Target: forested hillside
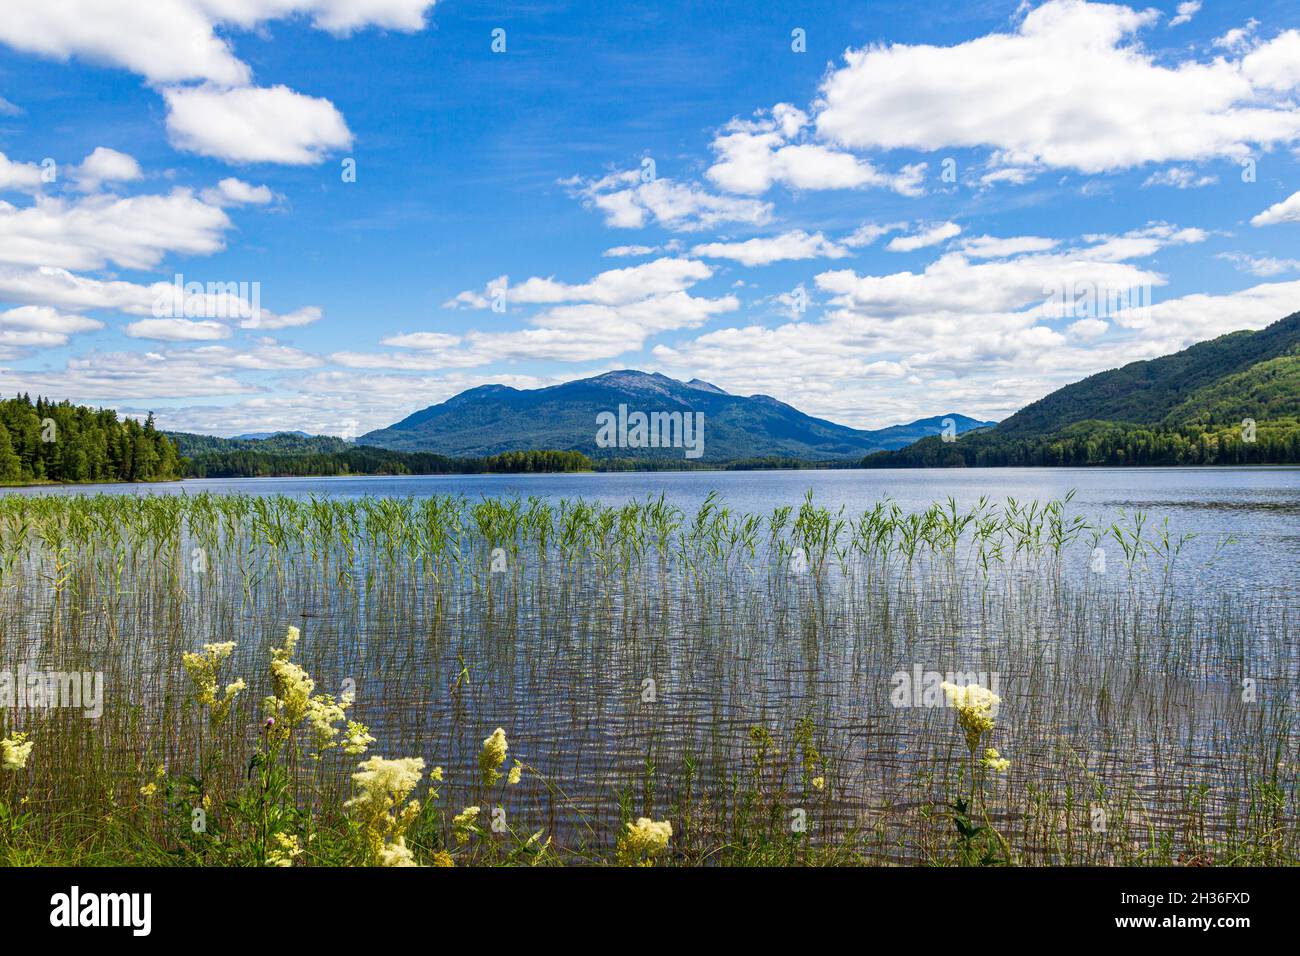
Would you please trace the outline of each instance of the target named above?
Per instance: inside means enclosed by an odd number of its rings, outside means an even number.
[[[870,454],[862,462],[865,467],[941,467],[968,466],[1300,464],[1300,312],[1260,330],[1231,333],[1170,355],[1106,371],[1055,391],[992,428],[974,431],[949,442],[931,436],[900,450]]]
[[[11,483],[50,481],[68,482],[169,480],[181,477],[180,458],[174,445],[154,427],[152,413],[143,425],[132,418],[119,420],[115,411],[74,405],[66,401],[54,403],[38,397],[34,402],[26,394],[0,402],[0,482]]]

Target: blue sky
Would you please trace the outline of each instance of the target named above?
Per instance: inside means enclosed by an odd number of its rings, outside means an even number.
[[[424,0],[10,0],[0,27],[0,388],[156,413],[163,427],[227,434],[288,428],[354,436],[480,383],[536,387],[628,366],[710,381],[739,394],[765,393],[842,423],[871,428],[947,411],[998,419],[1070,380],[1240,328],[1258,328],[1300,308],[1300,12],[1290,3],[1164,3],[1150,8],[1061,0],[1045,3],[714,4],[511,4],[507,10]],[[178,272],[186,281],[257,290],[258,314],[215,295],[176,303],[167,291]]]

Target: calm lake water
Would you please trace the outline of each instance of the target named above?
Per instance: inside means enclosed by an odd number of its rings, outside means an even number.
[[[1168,519],[1170,532],[1197,536],[1186,545],[1184,565],[1198,566],[1214,556],[1214,568],[1197,571],[1223,584],[1294,584],[1300,564],[1300,467],[1245,467],[1241,468],[1046,468],[859,470],[808,470],[786,471],[298,478],[208,479],[147,485],[94,485],[13,489],[26,494],[120,494],[227,493],[343,496],[428,496],[581,498],[612,505],[662,494],[689,514],[714,490],[733,511],[768,514],[781,505],[798,505],[810,489],[816,504],[856,516],[882,498],[893,498],[905,511],[918,510],[953,496],[960,506],[971,506],[983,495],[995,500],[1044,501],[1076,492],[1069,511],[1104,525],[1143,510],[1152,526]],[[1218,549],[1227,535],[1235,541]]]

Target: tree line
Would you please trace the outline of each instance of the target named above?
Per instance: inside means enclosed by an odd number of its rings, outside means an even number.
[[[234,477],[303,477],[324,476],[572,472],[592,470],[592,461],[580,452],[548,450],[514,451],[486,457],[459,458],[426,452],[402,452],[371,446],[354,446],[338,452],[287,453],[241,449],[223,452],[205,452],[185,460],[185,477],[229,478]]]
[[[953,443],[930,437],[897,452],[876,453],[863,458],[863,467],[1142,466],[1286,464],[1300,463],[1300,421],[1286,419],[1258,422],[1252,431],[1240,425],[1190,425],[1168,428],[1112,423],[1081,423],[1052,434],[1015,438],[1000,437],[995,432],[961,437]]]
[[[55,403],[38,396],[33,403],[26,393],[0,402],[0,483],[150,481],[180,478],[181,461],[174,444],[155,428],[152,412],[143,424],[131,418],[120,420],[112,409],[93,409],[64,402]]]

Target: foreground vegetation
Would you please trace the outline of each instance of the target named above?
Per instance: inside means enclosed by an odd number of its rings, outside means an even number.
[[[1277,864],[1300,860],[1294,696],[1295,590],[1187,588],[1217,551],[1134,516],[1106,525],[1069,515],[1068,502],[944,504],[911,514],[886,501],[855,517],[804,504],[764,516],[733,513],[712,497],[693,515],[653,499],[615,508],[578,501],[203,496],[6,496],[0,499],[0,670],[103,674],[101,716],[73,708],[0,707],[0,863],[9,864],[795,864]],[[900,700],[900,675],[938,675]]]

